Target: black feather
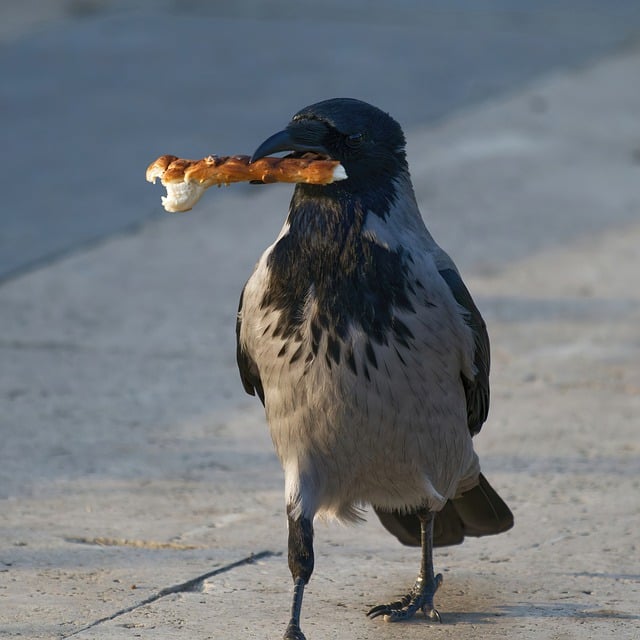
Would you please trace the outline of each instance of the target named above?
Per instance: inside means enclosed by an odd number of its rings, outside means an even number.
[[[499,534],[512,528],[514,521],[511,511],[499,495],[491,486],[484,476],[480,473],[479,484],[457,498],[447,501],[443,509],[435,514],[434,527],[434,546],[448,546],[460,544],[466,536],[479,537]],[[408,546],[420,546],[421,540],[420,521],[416,514],[411,512],[387,511],[376,508],[374,509],[384,527],[402,543]]]
[[[263,405],[265,404],[265,399],[263,386],[261,381],[256,363],[242,346],[240,338],[241,326],[242,310],[244,295],[244,287],[240,297],[236,323],[236,359],[242,383],[246,392],[251,395],[258,395]]]
[[[468,290],[458,273],[453,269],[446,269],[439,272],[449,287],[457,302],[465,311],[465,320],[467,324],[473,331],[475,345],[474,364],[476,368],[476,374],[473,381],[462,375],[462,380],[465,391],[467,406],[468,426],[472,435],[477,435],[488,416],[490,397],[489,375],[490,369],[490,344],[486,325]]]
[[[366,205],[358,200],[345,203],[329,197],[319,197],[300,186],[296,188],[289,216],[289,232],[278,241],[268,259],[269,279],[260,307],[280,311],[279,328],[282,336],[296,334],[304,321],[304,310],[310,291],[316,300],[318,311],[317,317],[311,324],[313,350],[316,354],[323,331],[328,333],[328,342],[334,361],[338,351],[336,345],[345,341],[350,327],[355,323],[378,344],[387,344],[391,330],[405,343],[412,333],[394,317],[394,310],[414,312],[408,289],[408,253],[402,249],[392,250],[381,246],[362,234]]]

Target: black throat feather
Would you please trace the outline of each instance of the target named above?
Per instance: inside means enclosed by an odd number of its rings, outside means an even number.
[[[378,243],[369,234],[363,233],[366,216],[377,215],[384,219],[397,198],[392,188],[362,195],[343,189],[338,183],[327,187],[298,185],[292,199],[288,220],[290,229],[276,244],[268,260],[269,281],[261,304],[263,308],[278,309],[281,313],[279,322],[272,335],[298,341],[308,298],[314,296],[318,311],[311,323],[312,347],[315,357],[323,331],[328,333],[326,358],[339,363],[341,346],[346,340],[351,326],[361,327],[370,339],[368,353],[369,365],[377,366],[370,343],[387,344],[390,338],[406,348],[412,336],[410,331],[394,314],[396,310],[414,311],[410,295],[416,293],[408,274],[411,257],[403,248],[392,250]],[[345,353],[348,364],[356,371],[353,354]]]

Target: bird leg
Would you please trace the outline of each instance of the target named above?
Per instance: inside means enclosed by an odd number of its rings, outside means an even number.
[[[291,610],[291,617],[284,635],[284,640],[306,640],[300,628],[300,617],[304,588],[311,576],[314,566],[313,539],[313,525],[310,519],[303,517],[299,517],[295,519],[291,516],[291,507],[287,507],[289,528],[288,545],[288,563],[294,583],[293,599]]]
[[[420,571],[416,581],[409,594],[397,601],[373,607],[367,614],[371,619],[383,615],[386,621],[395,622],[412,618],[418,610],[422,610],[425,616],[433,620],[441,621],[440,615],[433,605],[433,599],[436,592],[443,580],[442,574],[434,575],[432,552],[433,548],[433,524],[434,514],[427,510],[422,510],[417,514],[421,524],[421,542],[422,554]]]

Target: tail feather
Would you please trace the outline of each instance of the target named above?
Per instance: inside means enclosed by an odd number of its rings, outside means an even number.
[[[477,537],[496,534],[509,530],[513,525],[513,515],[506,504],[482,474],[479,475],[479,484],[457,498],[447,501],[444,508],[435,515],[434,524],[434,546],[448,546],[460,544],[467,535]],[[383,511],[375,508],[376,513],[384,527],[404,544],[410,546],[420,546],[420,523],[416,514],[393,511]]]

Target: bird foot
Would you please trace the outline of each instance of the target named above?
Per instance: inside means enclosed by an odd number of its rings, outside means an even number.
[[[282,640],[306,640],[305,636],[298,625],[292,622],[291,621],[288,625]]]
[[[366,615],[372,619],[382,615],[387,622],[394,622],[411,619],[418,610],[422,610],[426,618],[435,621],[442,622],[441,617],[438,611],[433,607],[433,599],[436,592],[443,581],[442,574],[437,574],[430,583],[426,583],[422,578],[418,578],[410,593],[397,601],[386,604],[373,607]]]

